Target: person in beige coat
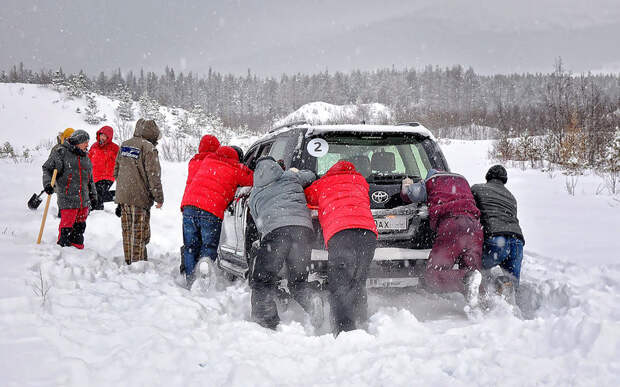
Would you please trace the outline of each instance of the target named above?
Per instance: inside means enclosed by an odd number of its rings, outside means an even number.
[[[114,174],[117,183],[115,202],[119,205],[122,229],[124,254],[126,263],[130,263],[147,259],[146,245],[150,242],[150,208],[155,204],[156,208],[162,208],[164,198],[161,180],[161,169],[156,145],[160,135],[160,131],[154,120],[138,119],[133,138],[123,142],[116,159]]]

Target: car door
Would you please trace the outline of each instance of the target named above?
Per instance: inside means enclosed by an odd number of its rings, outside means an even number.
[[[237,259],[245,261],[247,248],[246,243],[249,224],[248,226],[249,210],[249,196],[251,191],[251,187],[239,187],[237,190],[234,201],[235,205],[234,213],[235,217],[235,231],[237,238],[236,242],[235,254]],[[269,141],[257,145],[256,149],[250,151],[244,160],[244,164],[254,171],[256,165],[256,161],[261,157],[268,155],[273,144],[273,141]]]
[[[239,207],[239,199],[243,194],[242,190],[250,188],[248,187],[239,187],[233,200],[228,206],[224,214],[221,231],[219,247],[224,259],[233,260],[238,261],[237,256],[238,239],[243,239],[243,235],[239,236],[237,231],[238,229],[238,213],[243,212]],[[247,162],[254,159],[258,146],[254,146],[247,152],[244,161]]]

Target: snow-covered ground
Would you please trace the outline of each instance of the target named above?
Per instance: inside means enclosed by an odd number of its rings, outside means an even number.
[[[41,166],[45,151],[29,163],[0,162],[0,184],[3,194],[0,209],[0,386],[168,385],[245,386],[302,385],[352,386],[473,385],[553,385],[616,386],[620,377],[620,198],[596,193],[602,180],[593,174],[580,177],[574,197],[566,193],[564,177],[559,172],[552,178],[540,171],[509,168],[508,186],[519,200],[519,215],[526,239],[522,284],[526,297],[523,319],[516,318],[505,303],[480,319],[467,319],[461,295],[433,295],[422,291],[371,291],[369,330],[343,333],[335,339],[329,332],[327,321],[317,332],[294,305],[281,315],[283,322],[275,333],[249,321],[250,294],[246,285],[239,283],[208,293],[186,291],[177,282],[181,229],[180,202],[186,175],[186,164],[162,162],[165,202],[161,210],[152,209],[152,237],[149,262],[128,267],[123,264],[120,224],[108,202],[105,211],[92,214],[87,221],[86,250],[62,249],[55,244],[58,222],[54,200],[41,245],[35,245],[44,205],[34,212],[25,207],[30,194],[41,190]],[[488,141],[453,141],[441,145],[452,169],[465,175],[471,183],[481,182],[491,162],[487,158]],[[0,139],[17,142],[28,129],[22,119],[15,118],[0,130]],[[30,139],[37,142],[53,137],[58,130],[72,124],[63,122],[30,132]],[[40,288],[48,291],[44,303]],[[1,111],[0,122],[8,117]]]

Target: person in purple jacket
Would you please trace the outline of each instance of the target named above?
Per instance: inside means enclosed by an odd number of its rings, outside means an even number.
[[[471,307],[478,306],[479,288],[483,277],[480,272],[483,240],[483,231],[479,221],[480,215],[467,180],[461,175],[430,169],[425,180],[415,183],[410,179],[405,179],[402,184],[402,190],[401,195],[406,202],[426,202],[428,206],[431,229],[437,234],[427,263],[424,279],[426,286],[431,290],[437,292],[460,292],[464,294],[467,304]]]

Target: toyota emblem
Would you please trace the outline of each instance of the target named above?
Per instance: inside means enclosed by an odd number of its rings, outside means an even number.
[[[372,193],[371,197],[373,201],[379,204],[383,204],[389,200],[389,196],[387,192],[383,191],[376,191]]]

